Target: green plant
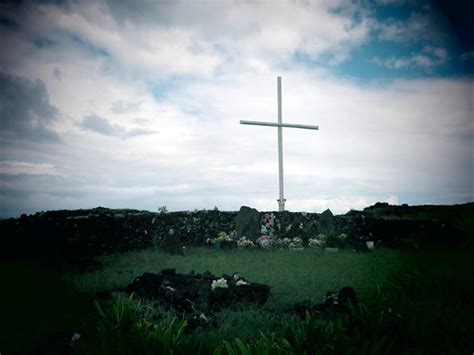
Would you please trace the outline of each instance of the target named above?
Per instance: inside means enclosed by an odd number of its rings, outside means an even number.
[[[171,354],[179,352],[184,352],[187,350],[183,335],[188,322],[184,320],[179,321],[174,317],[168,315],[160,321],[156,322],[152,322],[139,316],[141,303],[133,301],[133,294],[127,299],[118,299],[109,307],[105,308],[95,301],[96,310],[99,317],[97,325],[97,330],[89,342],[83,343],[79,351],[85,354],[153,354],[157,353],[164,354]]]
[[[339,234],[334,232],[323,235],[325,236],[320,238],[323,242],[325,246],[331,247],[335,247],[340,248],[344,247],[347,238],[345,234]]]

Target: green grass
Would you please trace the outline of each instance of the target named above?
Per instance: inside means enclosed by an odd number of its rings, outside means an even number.
[[[125,287],[144,272],[158,272],[165,268],[174,268],[181,273],[209,271],[217,276],[237,272],[251,281],[271,285],[272,298],[268,304],[272,307],[283,307],[307,298],[317,301],[322,301],[326,292],[330,290],[337,292],[343,286],[353,286],[363,298],[378,288],[386,285],[391,276],[398,272],[404,264],[403,257],[399,251],[380,249],[367,254],[344,251],[336,253],[326,253],[312,249],[306,249],[301,251],[283,250],[268,251],[264,250],[215,250],[203,248],[192,248],[187,250],[185,256],[173,256],[158,250],[147,250],[102,256],[99,260],[105,265],[104,269],[93,273],[72,275],[68,277],[83,292],[98,292],[118,290]]]
[[[315,250],[294,251],[288,250],[265,251],[261,250],[214,250],[202,248],[189,248],[184,256],[172,256],[158,250],[147,250],[101,256],[97,259],[105,265],[103,270],[85,273],[60,272],[32,264],[0,264],[1,277],[3,281],[0,303],[0,313],[3,319],[0,335],[0,353],[28,354],[49,333],[64,330],[77,331],[84,335],[82,353],[128,353],[133,354],[162,352],[187,353],[191,352],[235,354],[288,353],[354,353],[369,354],[390,353],[394,354],[419,353],[471,353],[474,348],[474,339],[470,336],[474,325],[474,284],[472,249],[402,250],[378,249],[371,253],[356,253],[348,251],[325,253]],[[272,297],[264,307],[249,307],[240,311],[223,311],[215,315],[216,326],[209,329],[199,329],[189,332],[184,324],[170,319],[154,324],[144,320],[141,313],[132,311],[138,304],[102,303],[104,313],[99,317],[93,306],[93,299],[99,297],[101,293],[121,290],[144,272],[156,272],[171,267],[182,273],[211,271],[216,276],[238,272],[251,281],[272,285]],[[304,321],[283,315],[280,311],[293,303],[308,299],[319,302],[329,290],[337,291],[343,286],[353,286],[362,302],[361,312],[329,320],[311,317]]]

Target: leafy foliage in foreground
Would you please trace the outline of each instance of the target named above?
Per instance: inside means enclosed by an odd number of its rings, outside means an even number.
[[[131,299],[117,301],[107,311],[97,306],[100,317],[95,340],[83,345],[83,353],[120,354],[184,354],[188,353],[205,354],[323,354],[331,353],[354,354],[446,353],[450,354],[465,353],[474,347],[474,340],[470,335],[470,330],[474,329],[474,307],[472,303],[473,291],[467,282],[473,277],[466,273],[453,279],[447,268],[443,273],[442,261],[440,270],[416,269],[398,278],[397,283],[389,289],[379,290],[367,303],[363,303],[346,314],[324,318],[306,314],[304,319],[279,314],[279,321],[274,322],[275,329],[254,330],[256,336],[249,338],[238,337],[211,342],[187,332],[186,322],[168,316],[156,323],[140,318],[139,305]]]
[[[86,354],[147,354],[186,353],[187,350],[183,335],[187,323],[183,320],[180,321],[176,318],[168,316],[159,322],[152,322],[140,316],[140,303],[133,302],[132,296],[125,300],[117,300],[111,307],[104,309],[96,300],[95,304],[99,319],[96,333],[91,339],[90,343],[84,343],[79,352]]]

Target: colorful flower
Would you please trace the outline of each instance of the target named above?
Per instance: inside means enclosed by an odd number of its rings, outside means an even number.
[[[260,247],[265,248],[270,248],[273,244],[273,240],[270,239],[269,236],[265,235],[257,239],[257,243]]]

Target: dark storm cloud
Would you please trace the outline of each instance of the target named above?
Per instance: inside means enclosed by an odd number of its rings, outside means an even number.
[[[0,4],[0,28],[7,28],[13,30],[19,29],[19,23],[17,15],[21,5],[15,2],[2,1]]]
[[[13,19],[6,16],[4,16],[0,15],[0,26],[5,27],[11,29],[15,29],[18,27],[18,23]]]
[[[137,136],[153,134],[157,132],[138,128],[128,129],[123,126],[116,124],[110,124],[108,120],[99,116],[95,114],[90,114],[92,115],[85,116],[80,124],[80,127],[101,134],[108,136],[116,137],[120,138],[125,139]]]
[[[58,114],[58,110],[50,104],[48,94],[45,86],[43,82],[39,80],[33,81],[23,77],[14,76],[6,73],[0,72],[0,137],[4,138],[21,139],[26,139],[34,141],[59,141],[59,136],[50,126],[57,118]]]

